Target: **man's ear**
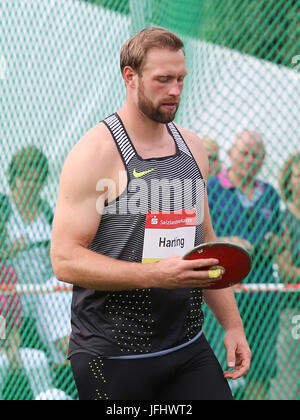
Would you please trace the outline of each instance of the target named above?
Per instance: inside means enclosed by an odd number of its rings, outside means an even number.
[[[127,86],[133,88],[137,87],[136,86],[137,73],[136,72],[131,66],[125,66],[123,70],[123,78],[126,85]]]

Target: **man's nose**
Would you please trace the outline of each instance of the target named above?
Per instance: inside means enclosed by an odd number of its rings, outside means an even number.
[[[180,83],[176,81],[174,81],[171,85],[169,91],[169,95],[172,96],[180,96],[182,89],[182,83]]]

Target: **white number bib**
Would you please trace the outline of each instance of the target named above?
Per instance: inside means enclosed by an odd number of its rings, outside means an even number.
[[[185,254],[193,248],[195,244],[196,226],[196,208],[179,212],[168,212],[170,213],[157,212],[153,213],[149,211],[146,216],[145,232],[144,239],[142,263],[151,263],[166,258],[177,255],[183,256]]]

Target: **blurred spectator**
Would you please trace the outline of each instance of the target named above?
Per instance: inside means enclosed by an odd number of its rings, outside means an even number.
[[[209,179],[207,184],[210,210],[213,224],[217,236],[222,240],[231,241],[243,246],[252,252],[254,258],[252,271],[244,283],[271,283],[275,281],[273,266],[272,249],[267,238],[269,233],[280,234],[280,199],[274,188],[267,183],[257,179],[257,175],[263,164],[265,156],[265,149],[263,141],[258,133],[246,130],[236,135],[234,144],[229,151],[230,168],[222,170],[220,174]],[[270,380],[276,373],[275,365],[276,357],[276,338],[278,325],[278,316],[275,296],[263,294],[248,294],[236,296],[237,297],[247,336],[252,353],[252,362],[251,369],[247,377],[246,393],[248,398],[265,398],[269,385]],[[268,328],[273,333],[270,337],[263,326],[263,322],[268,322]],[[259,322],[261,329],[253,330],[254,321]]]
[[[54,284],[56,280],[53,275],[50,257],[50,242],[53,213],[49,204],[41,198],[41,193],[45,185],[48,174],[48,159],[36,146],[29,146],[21,149],[14,155],[9,165],[8,178],[10,189],[11,216],[8,221],[7,230],[10,244],[8,251],[12,265],[16,272],[19,282],[24,285],[37,285]],[[70,331],[70,316],[71,294],[67,293],[55,295],[53,294],[29,293],[20,295],[24,319],[21,336],[23,346],[40,348],[46,351],[52,363],[57,364],[63,363],[66,359],[66,345]]]
[[[2,322],[5,322],[5,330],[3,336],[0,337],[0,401],[9,392],[5,387],[6,379],[9,374],[13,383],[17,383],[20,377],[27,378],[33,397],[36,398],[44,392],[52,393],[53,389],[51,376],[46,356],[43,351],[25,348],[21,348],[21,341],[19,331],[21,325],[22,309],[20,300],[17,293],[12,290],[17,283],[17,277],[15,272],[8,262],[3,259],[0,263],[0,314]],[[0,243],[6,243],[6,224],[10,215],[11,209],[8,197],[0,194]],[[22,399],[22,390],[20,394],[14,395],[13,398],[18,399]]]
[[[9,264],[5,264],[5,250],[7,234],[6,225],[8,220],[10,216],[11,210],[9,199],[6,195],[0,194],[0,236],[1,252],[2,258],[0,262],[0,286],[7,286],[16,284],[17,280],[16,274],[13,269]],[[6,296],[0,293],[0,314],[5,320],[7,326],[13,329],[21,327],[20,326],[21,303],[16,294],[11,294]]]
[[[279,178],[279,183],[281,195],[286,207],[282,214],[282,224],[284,228],[284,232],[279,239],[273,235],[272,240],[275,246],[277,255],[276,262],[278,269],[280,281],[287,283],[300,283],[300,153],[298,152],[290,156],[285,163],[281,171]],[[271,390],[272,399],[280,399],[284,390],[285,399],[291,399],[295,400],[299,399],[300,391],[300,378],[295,371],[295,376],[287,377],[286,372],[286,365],[291,364],[291,356],[298,345],[291,331],[291,321],[300,314],[300,301],[297,293],[285,293],[281,295],[280,329],[278,340],[278,360],[277,364],[278,374]]]
[[[2,228],[2,235],[0,245],[0,262],[7,257],[7,247],[6,238],[7,236],[6,231],[7,229],[6,224],[9,218],[11,209],[8,196],[0,193],[0,219],[2,222],[3,227]]]
[[[6,335],[9,330],[11,339],[17,341],[18,341],[16,337],[17,332],[20,327],[21,311],[21,306],[20,301],[16,293],[10,293],[4,294],[4,288],[2,292],[0,288],[0,313],[1,319],[5,324],[5,332],[4,339],[6,339]],[[0,194],[0,242],[2,246],[6,243],[6,224],[10,214],[11,209],[8,197],[5,195]],[[0,286],[1,288],[13,286],[17,283],[17,278],[15,272],[11,266],[2,258],[0,265]],[[12,357],[12,366],[15,362]],[[2,252],[2,257],[5,255]]]
[[[286,205],[286,209],[283,213],[282,218],[282,222],[284,229],[284,234],[281,240],[280,252],[277,257],[276,260],[279,269],[280,277],[284,282],[291,283],[300,283],[300,153],[298,152],[291,156],[285,163],[281,172],[279,181],[281,196]]]
[[[216,175],[221,172],[222,168],[222,165],[219,156],[219,147],[218,143],[214,140],[208,137],[205,137],[201,139],[206,150],[208,156],[209,162],[209,174],[208,172],[209,177],[212,176]]]

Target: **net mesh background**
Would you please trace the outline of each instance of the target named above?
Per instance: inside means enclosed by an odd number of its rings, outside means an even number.
[[[183,39],[189,73],[175,122],[218,144],[218,156],[223,169],[230,167],[229,150],[239,133],[245,131],[259,133],[265,148],[265,158],[257,177],[272,186],[278,195],[279,212],[273,225],[282,228],[289,208],[296,215],[286,223],[279,240],[267,236],[252,248],[255,269],[242,285],[235,288],[240,311],[254,356],[251,371],[246,377],[230,383],[236,399],[300,399],[300,306],[299,302],[300,264],[300,194],[298,189],[300,168],[300,82],[300,4],[298,0],[207,1],[189,0],[113,0],[91,1],[67,0],[0,0],[0,160],[1,193],[0,210],[0,286],[0,399],[77,399],[77,393],[65,351],[70,330],[70,289],[54,277],[49,256],[49,243],[61,169],[68,152],[86,131],[119,108],[126,95],[119,68],[119,51],[122,44],[132,35],[145,26],[162,26],[173,31]],[[224,333],[207,307],[204,331],[225,370],[226,356],[222,342]],[[260,229],[260,214],[254,215],[250,205],[248,222],[234,220],[242,237],[244,231]],[[226,218],[226,236],[230,235],[230,219]],[[215,229],[223,236],[221,222]],[[217,158],[215,151],[212,160]]]

